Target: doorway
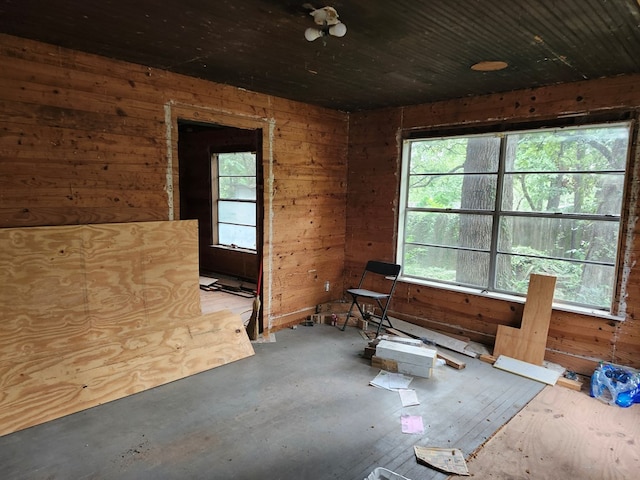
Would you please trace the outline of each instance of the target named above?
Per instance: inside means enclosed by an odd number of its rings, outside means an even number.
[[[180,219],[198,219],[200,274],[235,279],[241,282],[259,284],[262,261],[264,210],[264,184],[262,163],[262,129],[245,129],[221,125],[178,120],[178,136]]]

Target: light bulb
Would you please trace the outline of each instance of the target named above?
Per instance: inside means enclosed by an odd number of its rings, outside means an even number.
[[[342,37],[346,34],[347,28],[345,24],[341,23],[337,23],[337,24],[330,27],[329,30],[330,35],[338,37]]]
[[[324,35],[323,34],[320,30],[313,28],[307,28],[305,31],[305,36],[306,40],[311,41],[313,41],[319,38]]]

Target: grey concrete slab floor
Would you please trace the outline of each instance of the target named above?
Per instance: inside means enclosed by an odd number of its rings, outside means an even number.
[[[545,386],[540,383],[499,370],[478,360],[466,358],[467,367],[461,371],[444,366],[437,367],[430,379],[415,377],[409,387],[415,390],[421,405],[402,408],[399,394],[368,385],[378,372],[361,355],[366,342],[354,327],[343,331],[324,324],[276,332],[276,343],[254,343],[255,356],[0,438],[0,479],[228,479],[251,480],[327,479],[362,480],[378,465],[413,479],[443,479],[448,476],[415,463],[413,445],[457,447],[468,456],[514,415]],[[424,435],[413,435],[401,433],[401,414],[422,415],[425,428]]]

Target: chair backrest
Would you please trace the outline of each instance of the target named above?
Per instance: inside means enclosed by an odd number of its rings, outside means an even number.
[[[367,263],[359,284],[359,289],[363,284],[366,276],[368,272],[387,277],[391,277],[390,279],[393,283],[391,289],[392,293],[399,274],[401,269],[401,265],[397,264],[384,262],[380,261],[371,260],[367,262]]]
[[[401,265],[397,264],[383,262],[370,260],[366,265],[365,270],[378,274],[388,276],[398,276],[401,269]]]

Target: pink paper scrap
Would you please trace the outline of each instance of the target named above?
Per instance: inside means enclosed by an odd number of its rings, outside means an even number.
[[[405,415],[401,415],[402,432],[409,434],[424,434],[424,429],[423,420],[421,416]]]

